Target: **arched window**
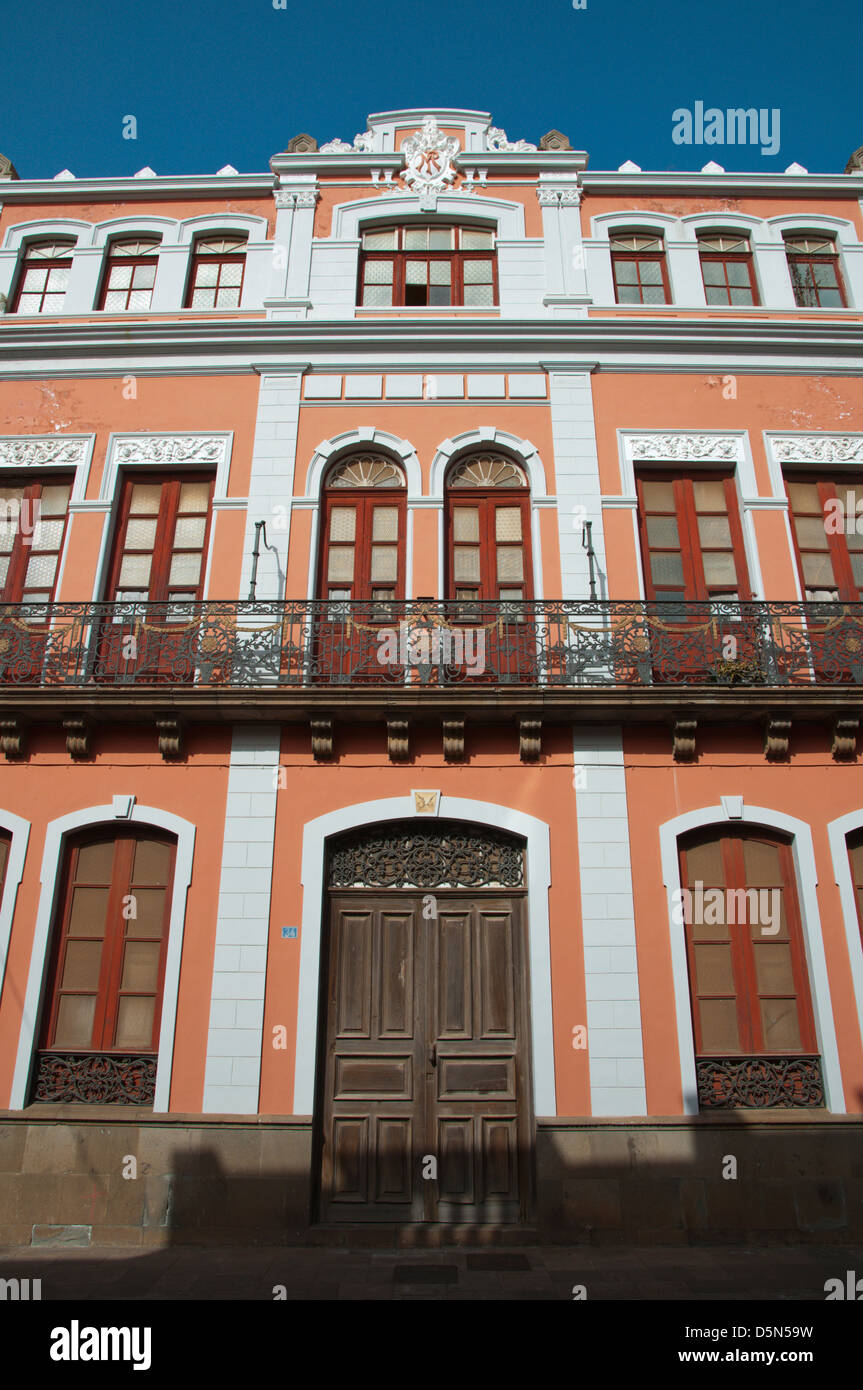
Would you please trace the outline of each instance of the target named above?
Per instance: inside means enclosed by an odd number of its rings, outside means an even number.
[[[447,542],[446,555],[446,592],[449,599],[469,601],[520,601],[533,599],[529,487],[524,469],[507,455],[496,450],[466,455],[456,461],[448,475],[446,493]]]
[[[398,306],[404,307],[467,306],[488,307],[497,303],[497,266],[493,229],[434,224],[370,229],[363,232],[359,276],[358,303],[367,308]]]
[[[638,231],[612,230],[609,236],[616,301],[621,304],[653,304],[670,302],[670,295],[663,232],[654,230]]]
[[[120,833],[108,829],[83,833],[68,843],[61,877],[40,1039],[34,1100],[113,1100],[146,1104],[152,1097],[159,1032],[175,852],[174,838],[150,828]]]
[[[320,598],[329,601],[359,600],[385,603],[404,598],[405,588],[406,484],[403,470],[386,453],[370,452],[352,454],[336,463],[327,476],[324,487],[318,592]]]
[[[790,844],[765,833],[710,829],[687,837],[680,849],[681,878],[699,1097],[703,1105],[809,1105],[822,1103],[821,1078],[808,975]]]
[[[247,242],[246,233],[211,233],[196,238],[184,307],[196,309],[223,308],[228,309],[240,307]]]
[[[812,234],[788,233],[784,237],[787,260],[796,304],[800,307],[846,307],[847,300],[838,261],[835,234],[822,232]]]
[[[143,312],[150,308],[157,267],[160,237],[140,237],[111,242],[108,253],[99,303],[100,308],[111,311],[124,310]]]
[[[75,242],[67,239],[54,239],[28,243],[23,249],[17,289],[11,311],[23,314],[54,313],[62,311],[72,263],[72,253],[75,248]]]
[[[698,231],[697,236],[707,305],[755,305],[759,303],[748,232]]]

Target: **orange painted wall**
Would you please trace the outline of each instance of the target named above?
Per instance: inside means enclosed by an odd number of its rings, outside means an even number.
[[[737,399],[723,396],[724,377],[713,374],[661,375],[595,373],[592,378],[601,488],[604,495],[622,492],[617,429],[640,430],[746,431],[753,459],[759,496],[771,496],[763,431],[842,431],[863,414],[863,382],[860,378],[755,376],[741,373],[733,378]],[[782,515],[772,511],[753,513],[766,600],[796,599],[795,564]],[[630,514],[607,508],[604,515],[610,598],[623,599],[637,597],[638,552]]]
[[[838,217],[853,222],[859,236],[863,231],[863,218],[857,198],[852,195],[846,197],[801,199],[757,197],[680,196],[662,193],[652,194],[635,191],[629,194],[604,195],[590,191],[581,202],[582,231],[585,236],[590,236],[591,219],[598,216],[621,212],[636,214],[640,211],[682,217],[703,213],[735,213],[764,219],[783,216],[795,216],[805,223],[807,210],[814,215]]]
[[[817,894],[846,1104],[850,1112],[863,1113],[863,1045],[851,980],[846,936],[826,830],[828,822],[863,805],[863,774],[858,766],[834,764],[829,756],[829,730],[795,725],[792,731],[791,755],[787,766],[766,763],[761,733],[756,728],[707,726],[698,730],[698,762],[690,766],[672,763],[667,729],[633,727],[624,731],[624,747],[648,1109],[651,1114],[680,1114],[682,1100],[679,1070],[667,903],[661,874],[659,826],[679,815],[718,803],[722,795],[743,795],[744,805],[761,806],[807,822],[812,828],[818,883]]]
[[[281,940],[280,926],[302,924],[301,856],[303,823],[345,805],[409,794],[414,787],[438,788],[442,791],[441,816],[446,815],[445,796],[494,801],[534,816],[551,826],[551,889],[549,895],[553,1009],[558,1107],[561,1113],[589,1114],[589,1074],[587,1054],[572,1048],[572,1028],[586,1019],[571,737],[565,729],[544,729],[542,761],[536,768],[519,763],[514,723],[476,731],[469,727],[466,740],[467,762],[454,768],[444,762],[439,732],[421,728],[412,733],[412,759],[406,766],[394,766],[387,759],[383,725],[336,731],[336,757],[331,766],[314,764],[306,731],[285,729],[281,755],[287,786],[278,795],[260,1106],[262,1113],[283,1113],[292,1111],[300,950],[300,940]],[[288,1050],[272,1048],[273,1028],[282,1023],[287,1026]]]
[[[7,968],[0,1001],[0,1107],[8,1105],[40,895],[40,877],[47,822],[94,805],[110,805],[114,795],[135,794],[138,804],[164,809],[196,825],[193,871],[187,902],[170,1109],[200,1112],[202,1102],[231,737],[230,728],[194,725],[186,733],[187,758],[175,764],[164,762],[155,750],[156,735],[138,726],[120,726],[116,733],[101,727],[92,758],[72,765],[61,733],[56,727],[32,730],[27,759],[2,766],[1,804],[31,822],[30,838],[15,910]]]
[[[203,216],[217,216],[227,213],[241,213],[266,219],[271,236],[275,223],[275,207],[272,196],[234,196],[228,201],[211,197],[119,201],[97,200],[58,202],[36,202],[32,204],[7,202],[0,212],[0,231],[4,234],[8,228],[32,221],[50,221],[69,219],[97,224],[117,218],[154,217],[158,216],[180,220]]]

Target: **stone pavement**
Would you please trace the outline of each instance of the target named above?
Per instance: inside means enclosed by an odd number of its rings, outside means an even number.
[[[284,1285],[287,1300],[572,1300],[573,1285],[583,1285],[589,1300],[825,1301],[824,1282],[854,1269],[863,1277],[863,1247],[663,1247],[641,1248],[523,1246],[518,1249],[403,1251],[393,1249],[178,1247],[144,1253],[138,1248],[61,1249],[0,1248],[0,1278],[42,1279],[42,1300],[273,1300],[275,1286]]]

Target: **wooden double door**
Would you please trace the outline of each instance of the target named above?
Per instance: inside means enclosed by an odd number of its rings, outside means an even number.
[[[328,1223],[381,1222],[518,1223],[529,1215],[532,1183],[532,1129],[528,1010],[528,967],[524,897],[516,893],[331,891],[319,1084],[319,1219]]]

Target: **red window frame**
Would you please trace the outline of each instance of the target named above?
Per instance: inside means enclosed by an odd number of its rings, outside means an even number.
[[[27,271],[33,269],[46,268],[49,272],[54,269],[63,269],[70,270],[73,264],[72,255],[75,249],[75,242],[68,243],[69,254],[50,258],[33,257],[32,252],[47,245],[57,245],[56,241],[52,239],[30,242],[26,248],[19,268],[18,279],[12,304],[9,312],[15,313],[19,312],[20,301],[24,293],[31,294],[40,293],[40,305],[38,309],[27,308],[26,313],[42,313],[45,300],[48,294],[63,293],[64,299],[69,283],[60,291],[48,289],[48,282],[50,275],[46,276],[45,284],[40,291],[30,290],[25,291],[24,287]],[[51,313],[60,311],[51,309]]]
[[[861,945],[863,945],[863,830],[858,830],[848,837],[847,842],[850,869],[858,916],[858,924],[861,935]]]
[[[718,833],[714,830],[696,832],[681,843],[679,853],[682,887],[693,889],[688,870],[687,852],[706,843],[719,842],[725,878],[724,890],[747,889],[742,845],[745,840],[767,844],[778,851],[794,993],[759,989],[751,922],[727,925],[726,934],[707,935],[709,928],[700,927],[696,942],[691,923],[685,925],[688,974],[696,1055],[708,1056],[785,1055],[810,1055],[818,1051],[791,846],[786,841],[764,834]],[[700,1005],[703,999],[730,999],[735,1000],[739,1045],[736,1051],[704,1050]],[[769,1049],[765,1046],[760,1001],[769,998],[787,999],[791,997],[795,1000],[801,1047],[791,1052],[785,1049]],[[734,991],[700,991],[697,982],[694,946],[726,946],[730,944]]]
[[[446,570],[445,579],[447,599],[467,604],[471,603],[463,591],[471,589],[474,602],[529,602],[533,599],[530,496],[528,488],[476,487],[448,487],[446,494]],[[497,579],[497,550],[499,543],[496,536],[496,507],[519,508],[521,515],[521,549],[523,557],[524,581]],[[454,508],[476,504],[479,514],[479,542],[455,541]],[[479,580],[475,583],[455,579],[455,545],[474,546],[479,550]],[[522,588],[521,599],[502,598],[500,590]],[[457,589],[462,595],[457,600]]]
[[[794,249],[794,239],[788,236],[785,241],[786,257],[796,306],[826,308],[847,307],[848,301],[836,248],[829,252],[812,252]],[[835,285],[818,285],[815,273],[815,266],[828,266],[832,269]],[[840,305],[825,305],[820,302],[823,289],[838,292]],[[807,239],[826,241],[831,239],[822,235]],[[805,270],[805,283],[802,274]]]
[[[184,303],[184,308],[194,308],[201,312],[209,307],[230,310],[239,308],[241,304],[247,251],[229,252],[205,252],[199,250],[196,242],[191,264],[187,292]],[[214,286],[198,286],[197,281],[199,267],[212,263],[218,266],[216,281]],[[240,264],[242,268],[239,285],[235,286],[222,285],[222,269],[228,264]],[[214,306],[194,305],[193,301],[195,292],[203,289],[214,290]],[[218,292],[223,289],[237,290],[237,305],[220,305],[215,302],[218,298]]]
[[[616,303],[623,305],[671,303],[671,297],[665,245],[663,238],[652,233],[635,231],[628,233],[620,233],[620,237],[648,237],[662,242],[662,250],[653,250],[629,249],[615,243],[615,237],[612,232],[610,243],[612,270]],[[661,284],[664,296],[662,300],[644,299],[645,288],[656,289],[656,282],[643,281],[641,266],[649,263],[659,264],[661,273]],[[636,270],[636,283],[626,285],[619,281],[618,272],[618,265],[624,262],[634,262]],[[621,299],[621,289],[631,290],[638,288],[639,299]]]
[[[412,229],[399,226],[373,228],[375,232],[396,232],[398,237],[397,249],[362,250],[359,259],[357,307],[384,309],[390,307],[428,307],[432,308],[465,307],[481,309],[499,306],[497,252],[495,246],[473,250],[461,250],[461,232],[475,229],[454,224],[441,224],[436,230],[451,230],[455,235],[456,245],[450,249],[433,250],[420,248],[409,250],[403,248],[404,232]],[[447,262],[451,265],[450,298],[448,303],[432,304],[415,304],[407,302],[406,266],[408,261]],[[388,306],[363,305],[365,265],[378,261],[393,262],[393,289],[392,304]],[[490,305],[464,305],[464,265],[471,261],[491,261],[492,273],[492,301]],[[487,228],[476,228],[483,231],[492,230]]]
[[[123,557],[128,554],[152,554],[147,600],[132,600],[128,601],[168,602],[174,594],[189,595],[194,587],[195,597],[184,601],[199,601],[202,597],[212,520],[214,475],[211,471],[196,471],[166,476],[157,473],[135,471],[124,474],[118,516],[106,589],[106,600],[121,603],[125,601],[119,583]],[[152,549],[136,548],[126,549],[125,544],[129,521],[136,519],[130,512],[134,484],[160,485],[162,490],[157,520],[156,537]],[[180,489],[184,483],[209,483],[209,494],[202,546],[175,548],[173,543],[178,519],[200,517],[201,512],[179,513]],[[201,554],[198,584],[170,583],[171,562],[174,556],[184,552]],[[152,514],[140,518],[153,519]],[[127,592],[136,592],[129,587]]]
[[[104,310],[107,296],[109,292],[114,294],[125,293],[126,301],[123,306],[114,306],[107,312],[126,312],[129,308],[129,301],[133,292],[149,291],[150,301],[147,306],[138,308],[132,312],[145,312],[149,309],[152,299],[153,285],[145,286],[136,286],[133,282],[127,287],[112,287],[110,283],[112,270],[116,267],[152,266],[155,270],[158,264],[158,247],[150,253],[131,256],[115,254],[119,246],[145,239],[137,237],[111,243],[103,274],[102,285],[98,301],[98,309]],[[133,268],[132,282],[135,277]]]
[[[158,1048],[176,857],[176,842],[174,838],[151,827],[142,827],[138,834],[122,834],[85,832],[73,838],[67,845],[55,922],[40,1040],[40,1050],[75,1052],[157,1053]],[[125,941],[124,898],[151,885],[132,884],[135,845],[139,840],[156,841],[170,848],[160,937],[134,935],[131,939],[135,944],[161,941],[156,990],[122,989]],[[103,942],[90,1043],[72,1046],[55,1042],[60,1001],[67,994],[93,995],[93,989],[61,988],[66,952],[69,941],[101,940]],[[112,871],[107,900],[104,937],[69,936],[74,889],[87,885],[75,877],[80,849],[101,843],[111,843],[113,847]],[[155,998],[150,1044],[146,1047],[113,1044],[121,998],[134,996]]]
[[[742,602],[751,598],[743,538],[733,474],[714,471],[685,475],[669,470],[645,471],[637,475],[638,515],[645,593],[650,601],[662,601],[667,592],[672,589],[671,598],[677,601],[708,601],[730,591],[727,583],[708,584],[705,573],[702,547],[699,534],[698,518],[727,515],[733,547],[715,547],[716,552],[733,554],[737,580],[736,595]],[[679,594],[680,586],[658,584],[654,581],[651,560],[652,555],[679,553],[676,547],[651,545],[648,538],[648,518],[672,517],[676,519],[680,544],[679,551],[682,561],[684,594]],[[724,490],[725,511],[698,511],[696,504],[694,484],[721,481]],[[646,506],[644,483],[661,482],[673,484],[674,512]]]
[[[0,587],[0,603],[13,604],[30,602],[49,603],[53,601],[68,527],[68,505],[62,516],[62,529],[57,547],[33,549],[31,522],[38,526],[38,505],[44,488],[56,486],[69,487],[70,493],[74,482],[73,475],[59,474],[24,480],[12,477],[1,480],[4,486],[22,485],[21,511],[10,557],[5,580]],[[50,585],[25,583],[31,556],[57,555],[53,578]],[[44,517],[44,523],[60,521],[60,516]],[[48,597],[35,600],[27,597],[34,592]],[[30,519],[22,525],[25,516]]]
[[[0,832],[0,905],[2,901],[12,844],[12,835],[8,832]]]
[[[863,591],[863,584],[855,581],[852,564],[852,551],[844,527],[835,533],[826,529],[828,504],[842,500],[837,484],[854,492],[859,501],[863,501],[863,474],[827,478],[821,473],[788,471],[784,477],[801,591],[806,599],[807,589],[818,587],[807,582],[804,576],[804,555],[825,554],[824,548],[802,545],[798,521],[821,521],[827,541],[826,553],[830,555],[835,583],[837,602],[860,602]],[[790,488],[795,484],[817,485],[821,511],[804,511],[795,505]],[[863,537],[856,534],[856,508],[854,538],[860,544],[853,553],[863,553]],[[840,514],[844,521],[845,514],[843,510]],[[826,584],[824,588],[834,587]]]
[[[318,595],[321,600],[329,600],[333,591],[339,591],[332,601],[386,602],[403,600],[405,591],[406,539],[406,490],[402,488],[335,488],[325,488],[323,498],[323,525],[318,572]],[[373,534],[373,509],[377,506],[396,507],[398,516],[398,532],[396,542],[378,542],[397,547],[397,573],[395,581],[371,581]],[[331,539],[331,516],[334,508],[346,508],[355,507],[355,528],[353,541],[336,542]],[[353,578],[349,580],[327,579],[331,550],[353,546]],[[347,589],[351,591],[348,599],[342,591]]]
[[[738,303],[735,307],[756,306],[760,304],[754,269],[754,262],[751,249],[736,251],[718,251],[708,249],[704,243],[720,234],[712,233],[699,238],[699,254],[706,298],[708,305],[734,305],[732,298],[732,290],[739,291],[747,287],[738,285],[732,285],[727,268],[729,264],[742,264],[747,268],[748,278],[749,299]],[[722,266],[724,284],[708,285],[703,269],[706,264]],[[741,236],[735,239],[746,240],[749,244],[749,239]]]

